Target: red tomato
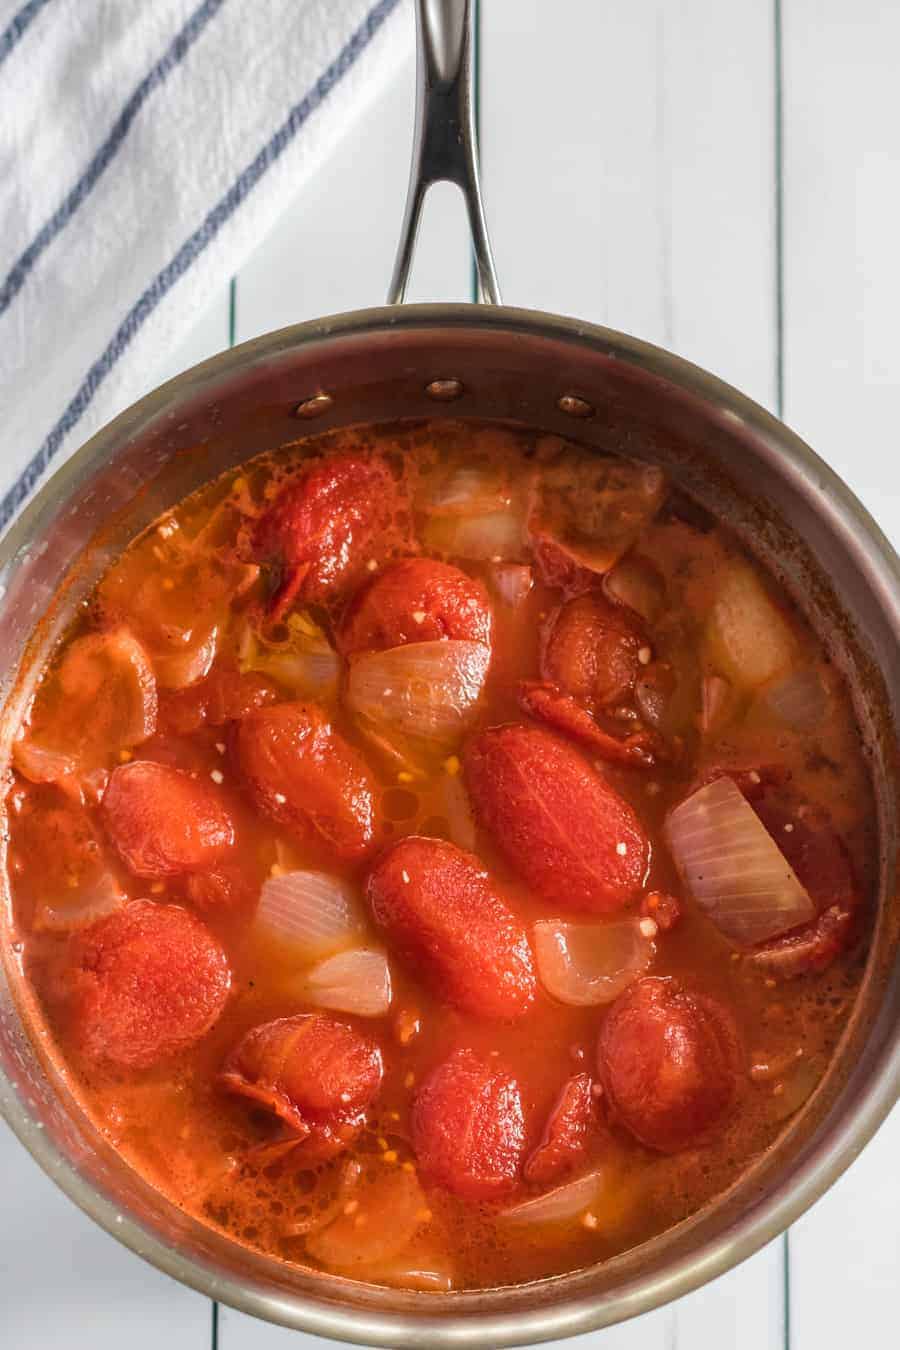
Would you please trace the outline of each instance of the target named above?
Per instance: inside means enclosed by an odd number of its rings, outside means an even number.
[[[183,770],[151,761],[134,761],[114,769],[101,804],[101,815],[108,834],[129,869],[137,876],[148,878],[166,877],[210,867],[234,845],[235,834],[231,817],[213,784]]]
[[[391,944],[418,972],[426,971],[439,993],[452,1004],[479,1017],[517,1018],[531,1006],[536,992],[531,950],[523,926],[501,898],[479,859],[448,842],[432,838],[410,836],[399,841],[380,857],[369,876],[367,894],[376,922],[387,931]]]
[[[341,627],[338,644],[347,657],[357,652],[388,649],[402,644],[448,639],[477,641],[489,646],[491,641],[492,617],[487,592],[481,583],[472,579],[456,567],[429,558],[410,558],[394,563],[372,581],[351,603]]]
[[[321,708],[315,705],[291,701],[256,710],[240,722],[237,737],[237,753],[240,768],[257,808],[302,841],[316,844],[342,859],[353,860],[364,856],[374,844],[377,823],[373,784],[363,758],[332,728]]]
[[[596,573],[585,563],[583,555],[578,551],[571,548],[548,532],[532,527],[530,537],[535,564],[541,578],[546,586],[572,594],[585,591],[596,582]]]
[[[465,1199],[478,1200],[499,1196],[513,1188],[520,1174],[525,1142],[525,1125],[518,1081],[493,1061],[487,1062],[469,1049],[459,1049],[429,1074],[416,1095],[412,1115],[412,1143],[424,1178]]]
[[[274,569],[277,582],[272,605],[276,614],[282,614],[295,602],[322,602],[366,562],[366,554],[390,525],[396,509],[397,488],[388,468],[381,460],[346,457],[314,461],[299,478],[287,484],[258,522],[253,541],[254,557]]]
[[[71,939],[63,988],[66,998],[64,1026],[87,1059],[131,1069],[148,1068],[193,1045],[211,1029],[224,1009],[232,976],[224,950],[198,918],[181,908],[138,899]]]
[[[10,841],[12,856],[36,893],[53,894],[91,884],[104,866],[104,847],[90,815],[81,806],[45,789],[30,789],[23,812],[10,816]]]
[[[572,697],[561,693],[555,686],[533,682],[522,682],[519,687],[519,704],[523,711],[584,745],[598,757],[607,762],[633,768],[648,768],[654,766],[661,749],[659,738],[646,728],[620,738],[603,729],[591,714]]]
[[[633,810],[574,748],[542,729],[512,724],[487,730],[470,741],[464,753],[465,780],[478,820],[489,830],[512,868],[542,897],[568,909],[595,912],[615,911],[632,898],[643,884],[649,862],[650,842]]]
[[[540,1142],[524,1164],[524,1177],[529,1182],[543,1187],[554,1183],[580,1163],[586,1154],[592,1132],[596,1129],[597,1115],[589,1074],[584,1073],[572,1077],[563,1087],[550,1113]]]
[[[365,1113],[380,1089],[383,1074],[382,1053],[374,1041],[342,1022],[323,1014],[305,1014],[279,1019],[254,1028],[243,1037],[227,1059],[218,1077],[219,1086],[263,1105],[305,1140],[303,1156],[319,1161],[340,1151],[350,1143],[363,1124]]]
[[[672,978],[645,977],[637,981],[610,1006],[599,1035],[598,1069],[611,1115],[646,1146],[671,1154],[692,1145],[721,1120],[733,1102],[743,1059],[738,1033],[730,1013],[714,1000],[691,993]]]
[[[754,963],[785,977],[825,969],[857,937],[862,895],[848,851],[825,812],[808,807],[804,809],[795,801],[767,794],[754,803],[754,808],[809,894],[818,912],[816,918],[803,926],[763,944],[750,954]]]
[[[278,700],[279,692],[275,683],[259,672],[240,672],[234,668],[215,666],[207,677],[183,689],[162,692],[159,703],[159,719],[161,732],[179,735],[188,735],[205,725],[217,727],[241,718],[256,709]]]
[[[249,907],[258,899],[260,884],[251,880],[245,869],[239,865],[226,862],[209,871],[193,873],[185,878],[184,887],[185,897],[193,907],[203,912],[230,911]]]
[[[591,711],[620,702],[631,694],[640,666],[638,653],[643,643],[634,615],[623,607],[612,604],[596,591],[573,598],[555,613],[544,636],[541,669],[542,676],[576,699]]]

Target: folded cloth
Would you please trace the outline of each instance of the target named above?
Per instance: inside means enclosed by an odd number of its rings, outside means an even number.
[[[51,464],[70,452],[147,389],[158,355],[177,343],[351,124],[362,114],[406,56],[414,28],[404,0],[17,0],[0,0],[0,529],[5,528]]]

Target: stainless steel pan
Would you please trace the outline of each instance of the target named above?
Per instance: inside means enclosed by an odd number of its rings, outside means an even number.
[[[825,1083],[773,1150],[714,1205],[650,1243],[598,1267],[540,1283],[486,1292],[424,1295],[365,1286],[265,1259],[187,1217],[137,1177],[84,1117],[38,1039],[30,1039],[11,979],[16,954],[4,943],[6,974],[0,976],[0,1110],[29,1151],[75,1202],[126,1245],[181,1281],[247,1312],[324,1336],[387,1346],[505,1346],[561,1337],[620,1321],[693,1289],[751,1254],[801,1214],[853,1160],[897,1099],[900,1082],[900,907],[897,900],[898,726],[900,719],[900,565],[888,542],[852,494],[796,435],[740,393],[677,357],[620,333],[548,314],[501,307],[478,195],[471,112],[468,0],[419,1],[420,62],[415,167],[391,299],[402,298],[423,191],[434,177],[450,177],[466,192],[486,306],[448,305],[390,307],[325,318],[270,334],[201,364],[148,396],[98,434],[51,478],[0,544],[2,696],[0,751],[7,759],[10,739],[41,663],[82,596],[138,529],[193,488],[248,456],[304,433],[372,421],[445,416],[509,419],[654,462],[741,535],[796,594],[850,679],[871,761],[881,819],[879,906],[871,952],[856,1012]]]

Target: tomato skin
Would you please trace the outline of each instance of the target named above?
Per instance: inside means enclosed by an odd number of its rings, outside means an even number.
[[[187,771],[151,761],[134,761],[117,767],[112,773],[101,804],[101,815],[106,831],[126,865],[137,876],[154,879],[207,868],[224,856],[234,844],[235,834],[231,816],[213,785]]]
[[[331,726],[320,706],[294,701],[257,709],[240,722],[236,739],[238,765],[256,807],[303,842],[317,845],[347,861],[359,860],[373,849],[378,823],[373,782],[363,758]]]
[[[66,1029],[86,1059],[129,1069],[146,1069],[190,1047],[210,1030],[224,1009],[232,979],[225,951],[197,917],[180,907],[136,900],[72,938],[67,953],[67,968],[62,979]]]
[[[576,597],[561,607],[552,618],[544,637],[541,665],[542,677],[579,701],[591,712],[620,702],[631,694],[640,668],[638,653],[643,643],[633,613],[610,602],[595,590]]]
[[[597,1111],[593,1096],[590,1077],[586,1072],[574,1076],[565,1083],[548,1117],[541,1140],[524,1165],[524,1180],[536,1185],[549,1186],[575,1168],[584,1157],[597,1122]]]
[[[489,831],[511,867],[542,897],[567,909],[599,913],[615,911],[634,896],[643,883],[649,861],[650,843],[634,811],[573,747],[543,729],[510,724],[484,731],[469,742],[464,752],[465,780],[478,821]]]
[[[387,931],[392,949],[400,952],[413,968],[424,969],[442,997],[462,1010],[479,1017],[510,1019],[523,1015],[534,1003],[536,984],[532,956],[524,928],[500,896],[479,859],[449,842],[409,835],[383,853],[368,876],[367,895],[376,922]]]
[[[512,1189],[519,1178],[525,1143],[525,1123],[519,1087],[514,1077],[493,1061],[489,1063],[469,1049],[458,1049],[428,1075],[416,1095],[412,1115],[412,1142],[422,1173],[428,1180],[462,1198],[476,1201],[498,1197]]]
[[[485,587],[454,566],[428,558],[409,558],[393,563],[355,596],[346,613],[338,637],[339,648],[347,657],[359,652],[388,649],[402,644],[449,639],[477,641],[490,647],[493,617]]]
[[[535,566],[544,584],[552,589],[558,589],[569,595],[576,595],[591,588],[596,580],[596,573],[582,562],[577,552],[567,547],[565,543],[548,532],[532,527],[530,537]]]
[[[617,1120],[648,1148],[671,1154],[693,1145],[726,1115],[734,1100],[744,1058],[739,1035],[731,1014],[713,999],[691,993],[672,978],[645,977],[637,981],[610,1006],[598,1039],[598,1070],[612,1119]]]
[[[254,884],[240,865],[226,862],[210,870],[188,874],[184,881],[184,896],[194,909],[202,913],[227,912],[250,908],[259,898],[259,883]]]
[[[344,1149],[358,1133],[367,1110],[380,1090],[383,1073],[381,1050],[374,1041],[343,1022],[323,1014],[301,1014],[260,1025],[247,1032],[227,1058],[218,1077],[219,1087],[263,1105],[304,1139],[303,1157],[320,1161]]]
[[[809,894],[819,913],[809,923],[771,940],[752,950],[749,957],[754,964],[785,978],[825,969],[858,938],[862,906],[862,891],[846,846],[825,812],[808,806],[798,812],[799,803],[784,795],[781,799],[768,792],[753,807]]]
[[[162,692],[159,701],[159,721],[161,732],[177,735],[189,735],[205,725],[217,727],[242,718],[258,708],[277,701],[280,695],[276,685],[262,673],[252,671],[241,672],[233,668],[216,666],[204,679],[182,689]]]
[[[298,478],[286,484],[256,524],[252,545],[254,559],[275,569],[278,579],[271,606],[276,617],[283,614],[292,604],[327,601],[365,563],[364,553],[390,525],[396,507],[397,489],[389,470],[381,460],[344,456],[313,462]]]
[[[663,750],[659,738],[651,731],[644,729],[622,737],[617,737],[604,730],[590,713],[572,697],[561,693],[555,686],[533,682],[521,682],[518,692],[519,704],[523,711],[584,746],[603,761],[631,768],[652,768]]]

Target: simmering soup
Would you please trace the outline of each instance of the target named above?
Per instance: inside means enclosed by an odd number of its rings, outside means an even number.
[[[497,1286],[579,1269],[641,1243],[698,1210],[738,1178],[815,1091],[848,1017],[864,960],[876,843],[871,787],[849,695],[820,641],[784,592],[729,533],[649,466],[592,453],[554,437],[486,424],[442,423],[336,432],[247,462],[154,522],[107,571],[45,672],[17,742],[8,793],[11,950],[29,999],[96,1126],[136,1170],[195,1218],[286,1262],[424,1291]]]

